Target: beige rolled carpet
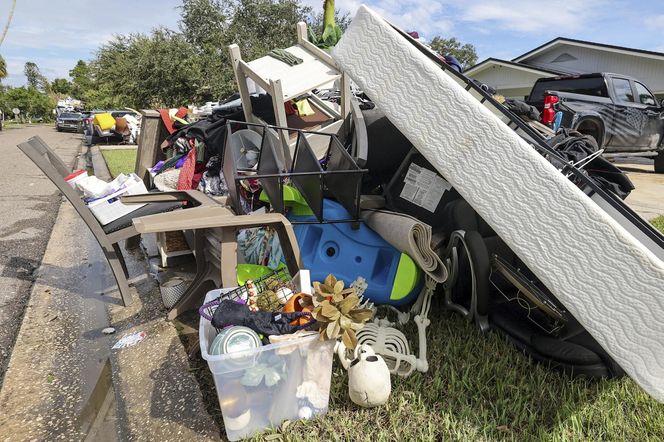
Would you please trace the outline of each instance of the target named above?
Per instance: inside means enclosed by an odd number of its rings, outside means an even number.
[[[448,276],[448,272],[440,257],[434,251],[431,247],[432,235],[431,227],[415,218],[405,214],[381,210],[364,210],[361,216],[365,223],[373,230],[394,247],[400,251],[409,255],[423,271],[438,283],[446,282]]]

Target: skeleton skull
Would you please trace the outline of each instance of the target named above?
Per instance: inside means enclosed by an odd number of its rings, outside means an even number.
[[[348,368],[349,382],[349,396],[354,403],[363,407],[374,407],[386,403],[391,392],[391,384],[390,373],[386,364],[382,357],[376,354],[370,346],[366,345],[359,345],[355,351],[355,358],[350,364]]]

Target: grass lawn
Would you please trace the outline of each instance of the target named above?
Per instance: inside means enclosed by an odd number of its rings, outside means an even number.
[[[27,122],[23,123],[12,120],[5,120],[3,123],[3,130],[17,129],[22,128],[28,127],[31,126],[52,125],[55,124],[51,122],[45,123],[40,122],[28,123]]]
[[[23,128],[27,126],[27,123],[21,123],[10,121],[4,121],[3,124],[3,130],[7,130],[14,129]]]
[[[651,220],[650,219],[650,223],[654,225],[655,227],[656,228],[661,231],[664,232],[664,215],[663,215],[661,216],[660,216]]]
[[[130,173],[134,171],[137,149],[113,149],[111,150],[100,150],[108,167],[110,174],[114,178],[121,173]]]
[[[386,406],[363,410],[348,399],[346,373],[335,360],[328,415],[309,421],[290,422],[270,435],[257,436],[254,440],[279,439],[297,441],[441,441],[445,440],[468,441],[512,440],[517,441],[664,441],[664,405],[653,400],[628,378],[594,381],[582,378],[575,379],[533,363],[500,335],[492,332],[483,334],[474,326],[438,305],[434,305],[430,314],[431,324],[427,331],[429,371],[423,374],[416,372],[408,378],[392,377],[392,395]],[[213,382],[206,362],[198,356],[192,357],[192,369],[198,376],[208,409],[222,429],[223,424]],[[664,215],[651,222],[664,231]],[[413,346],[417,340],[414,326],[407,334]]]

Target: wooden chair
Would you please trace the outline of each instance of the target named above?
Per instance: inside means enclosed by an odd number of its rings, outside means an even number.
[[[132,201],[121,200],[128,203],[134,202],[149,203],[142,207],[110,223],[102,226],[83,201],[80,192],[72,188],[64,179],[70,173],[69,169],[64,163],[40,137],[34,137],[18,145],[19,149],[32,160],[69,201],[88,227],[101,247],[110,266],[118,286],[122,300],[125,306],[131,304],[132,296],[129,288],[127,267],[119,243],[124,240],[139,235],[131,220],[143,216],[167,212],[182,208],[184,201],[190,206],[219,206],[216,202],[201,192],[193,191],[165,192],[164,193],[137,195],[143,198]]]
[[[271,96],[276,126],[305,128],[312,131],[320,131],[335,134],[350,111],[350,81],[347,75],[340,70],[329,53],[317,47],[307,39],[307,25],[301,21],[297,26],[297,43],[285,50],[303,60],[301,64],[290,66],[268,55],[252,61],[243,61],[238,44],[232,44],[228,48],[241,99],[246,121],[251,123],[266,124],[263,120],[253,113],[249,88],[247,84],[248,78]],[[319,111],[322,116],[326,116],[322,122],[298,126],[289,123],[283,104],[321,87],[331,86],[335,81],[339,81],[340,85],[341,102],[338,108],[329,102],[320,99],[311,93],[309,97],[312,108]],[[295,140],[290,138],[288,131],[282,129],[278,135],[282,143],[282,159],[285,165],[291,163]],[[305,134],[314,145],[319,138]]]

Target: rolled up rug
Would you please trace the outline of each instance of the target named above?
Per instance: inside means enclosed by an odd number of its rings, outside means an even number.
[[[448,272],[440,257],[431,249],[432,231],[430,226],[408,215],[384,210],[364,210],[361,215],[364,222],[390,244],[401,252],[409,255],[423,271],[438,283],[446,282],[448,276]]]

